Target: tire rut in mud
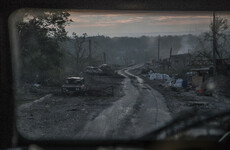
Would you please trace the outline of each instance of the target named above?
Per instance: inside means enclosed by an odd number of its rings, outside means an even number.
[[[135,103],[132,108],[132,111],[120,122],[119,127],[117,130],[118,131],[117,134],[128,137],[126,136],[134,137],[132,136],[136,135],[135,131],[136,127],[138,112],[140,112],[141,109],[143,105],[143,95],[139,86],[138,87],[138,82],[136,78],[136,77],[131,76],[126,74],[130,79],[131,85],[133,85],[137,90],[140,94],[137,99]],[[113,134],[116,131],[111,130],[108,134],[109,135]]]

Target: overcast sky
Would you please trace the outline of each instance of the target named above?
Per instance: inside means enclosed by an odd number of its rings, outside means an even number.
[[[70,11],[71,17],[73,21],[70,26],[66,27],[66,28],[70,35],[75,31],[79,36],[86,32],[89,36],[100,35],[104,35],[112,37],[119,36],[129,36],[136,37],[144,35],[148,36],[167,35],[197,34],[209,30],[209,25],[212,19],[212,12],[142,12],[138,12],[122,11],[118,12],[110,11],[99,11],[95,12],[83,11]],[[228,18],[230,16],[222,12],[218,12],[217,14]]]

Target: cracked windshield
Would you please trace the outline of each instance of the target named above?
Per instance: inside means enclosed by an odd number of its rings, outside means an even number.
[[[221,111],[229,107],[230,101],[230,94],[229,90],[230,82],[230,40],[229,13],[223,12],[163,12],[141,11],[90,11],[31,9],[21,9],[14,12],[9,20],[12,46],[15,102],[16,124],[18,132],[24,137],[31,139],[124,139],[139,138],[165,125],[179,116],[192,112],[206,112]]]

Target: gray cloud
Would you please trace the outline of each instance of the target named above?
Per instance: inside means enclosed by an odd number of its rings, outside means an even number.
[[[171,35],[180,34],[197,34],[201,32],[207,31],[209,28],[209,24],[212,19],[212,12],[128,12],[124,11],[118,12],[107,11],[91,12],[83,11],[85,12],[70,12],[72,18],[74,22],[69,26],[68,25],[67,30],[70,34],[75,31],[79,35],[85,32],[89,35],[104,35],[113,37],[114,36],[135,36],[150,35],[148,36],[159,34],[173,34]],[[223,16],[230,18],[228,13],[222,13]]]

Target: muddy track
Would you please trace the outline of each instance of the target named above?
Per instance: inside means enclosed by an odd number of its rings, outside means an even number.
[[[112,106],[108,108],[103,111],[92,121],[88,122],[84,129],[76,136],[82,138],[86,138],[88,137],[93,138],[97,137],[102,138],[110,137],[111,138],[129,138],[138,137],[143,135],[153,130],[162,125],[171,119],[171,117],[167,107],[166,106],[165,101],[162,95],[144,83],[142,79],[130,73],[129,71],[136,68],[141,66],[137,65],[139,66],[134,66],[120,70],[119,74],[125,77],[124,82],[123,80],[124,90],[125,96],[121,97],[118,101],[114,102]]]

